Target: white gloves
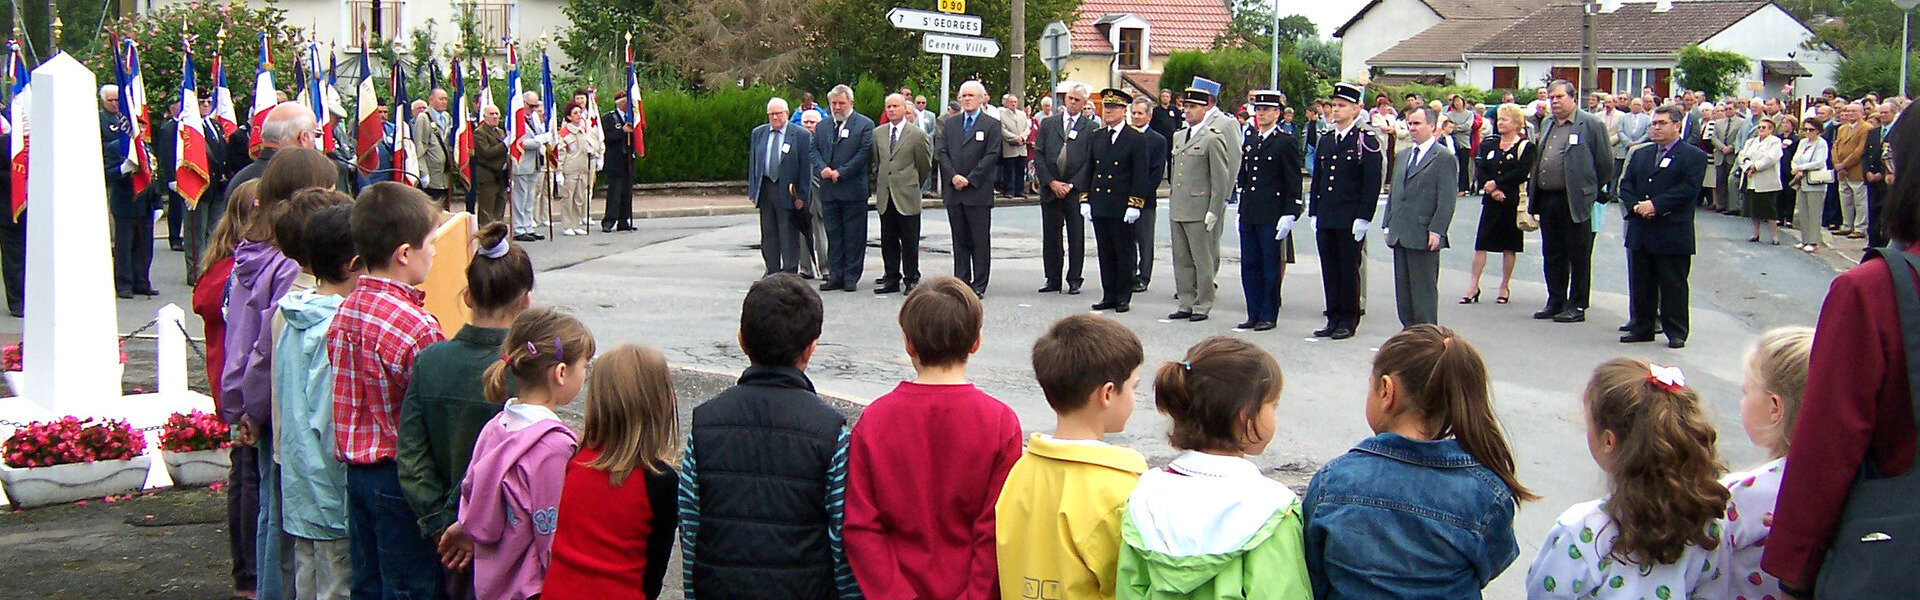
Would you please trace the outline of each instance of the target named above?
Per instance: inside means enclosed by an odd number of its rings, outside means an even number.
[[[551,144],[553,137],[551,133],[542,133],[534,136],[534,141],[539,144],[544,145]]]
[[[1363,241],[1370,225],[1368,221],[1361,219],[1356,219],[1352,226],[1352,231],[1354,238],[1357,242]]]
[[[1281,217],[1276,226],[1277,233],[1274,239],[1279,240],[1285,239],[1289,234],[1298,217],[1291,215],[1287,215]]]
[[[118,168],[122,175],[130,174],[138,169],[138,164],[133,158],[128,158],[121,163]]]
[[[1136,223],[1141,214],[1141,210],[1137,208],[1128,207],[1123,217],[1123,222],[1130,224]]]
[[[1080,213],[1085,219],[1090,220],[1092,219],[1092,210],[1090,204],[1083,202],[1080,205]]]
[[[1204,214],[1203,221],[1204,227],[1206,231],[1211,232],[1213,231],[1219,220],[1217,215],[1211,211]]]

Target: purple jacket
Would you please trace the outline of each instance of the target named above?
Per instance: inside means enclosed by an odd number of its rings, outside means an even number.
[[[268,424],[270,417],[272,334],[270,325],[280,298],[286,294],[300,272],[299,266],[270,243],[243,240],[234,248],[234,267],[229,281],[226,307],[225,356],[219,402],[220,416],[229,423],[237,423],[243,414],[258,426]]]
[[[475,541],[473,570],[475,596],[480,600],[521,600],[542,592],[566,469],[577,449],[577,437],[546,408],[512,401],[480,431],[461,490],[458,521],[465,533]]]

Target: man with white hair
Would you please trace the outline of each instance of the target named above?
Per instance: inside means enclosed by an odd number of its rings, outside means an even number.
[[[800,259],[800,235],[795,226],[796,213],[807,210],[808,201],[799,186],[809,185],[812,172],[811,138],[803,128],[790,125],[788,103],[782,98],[774,97],[766,105],[767,124],[755,128],[751,133],[748,157],[748,197],[759,211],[762,254],[766,275],[782,272],[796,273]]]
[[[507,188],[510,184],[509,165],[504,130],[501,125],[501,111],[497,106],[487,105],[480,109],[480,122],[474,129],[474,146],[471,161],[476,215],[481,225],[504,221],[507,202]]]
[[[799,232],[801,248],[798,269],[802,279],[827,278],[831,264],[828,253],[828,236],[825,226],[823,204],[821,200],[821,184],[820,175],[817,171],[809,174],[809,184],[801,192],[806,200],[806,209],[796,214],[794,226]],[[797,120],[812,139],[817,139],[816,131],[823,118],[821,112],[809,110],[800,113]]]
[[[115,288],[119,298],[128,299],[136,295],[157,295],[148,278],[152,258],[154,212],[158,207],[150,201],[155,195],[143,194],[133,188],[132,174],[139,168],[138,157],[130,155],[128,145],[117,141],[131,130],[127,118],[119,112],[119,88],[112,84],[100,87],[100,137],[103,144],[103,165],[106,181],[112,229],[112,250]]]
[[[1101,128],[1099,120],[1083,116],[1082,111],[1091,93],[1089,85],[1074,82],[1062,97],[1062,111],[1044,120],[1033,148],[1033,163],[1042,211],[1044,284],[1038,293],[1060,292],[1064,281],[1066,294],[1078,294],[1083,281],[1082,275],[1085,251],[1085,220],[1078,211],[1084,189],[1075,188],[1080,172],[1087,167],[1089,142],[1093,134]]]
[[[420,156],[421,174],[418,186],[444,209],[450,198],[448,194],[450,183],[450,160],[453,155],[447,144],[447,136],[450,129],[449,117],[446,111],[449,104],[449,93],[444,89],[436,87],[432,89],[424,103],[424,110],[415,111],[411,134],[416,141]]]
[[[262,148],[258,157],[250,164],[238,171],[229,184],[229,190],[245,182],[257,179],[263,174],[266,166],[278,149],[286,147],[311,147],[317,133],[317,121],[310,107],[302,103],[292,102],[282,102],[269,110],[261,126]],[[350,188],[342,186],[343,191]]]
[[[535,210],[549,193],[550,184],[541,177],[546,172],[544,154],[551,137],[547,129],[540,93],[529,91],[524,93],[522,115],[516,117],[525,121],[526,130],[515,142],[523,154],[513,162],[511,193],[513,212],[510,222],[514,231],[514,240],[526,242],[546,239],[534,229],[539,223],[535,216]]]
[[[820,122],[826,133],[813,136],[816,163],[811,169],[819,174],[821,204],[827,235],[829,258],[822,291],[855,291],[862,272],[867,236],[867,201],[869,197],[869,170],[872,164],[874,123],[870,118],[853,110],[853,90],[842,83],[828,92],[829,119]]]
[[[1012,94],[1003,95],[1003,108],[997,116],[1001,119],[1003,142],[1001,153],[1001,172],[1000,183],[1002,196],[1025,198],[1025,194],[1028,153],[1028,138],[1033,129],[1031,119],[1024,111],[1019,97]]]
[[[959,112],[941,122],[936,150],[943,183],[947,184],[943,194],[953,241],[954,275],[969,285],[983,299],[989,280],[991,256],[990,241],[991,211],[994,202],[992,180],[1002,146],[1002,129],[999,120],[985,108],[989,98],[984,85],[977,80],[969,80],[959,87]]]

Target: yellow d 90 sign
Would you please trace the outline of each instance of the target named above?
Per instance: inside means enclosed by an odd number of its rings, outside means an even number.
[[[945,13],[959,14],[966,12],[966,7],[965,0],[939,0],[938,5],[938,10]]]

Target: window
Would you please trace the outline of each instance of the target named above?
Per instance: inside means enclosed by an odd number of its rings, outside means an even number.
[[[1614,89],[1627,93],[1638,94],[1642,87],[1655,86],[1657,94],[1665,94],[1658,89],[1662,86],[1657,83],[1657,72],[1665,69],[1617,69],[1613,76]]]
[[[514,20],[515,6],[510,2],[472,2],[473,15],[481,40],[498,40],[514,37]],[[500,46],[496,44],[491,47],[496,51],[500,51]]]
[[[352,39],[360,39],[363,33],[369,39],[374,38],[377,32],[380,39],[389,40],[397,39],[401,34],[402,14],[406,4],[405,0],[377,0],[380,12],[377,29],[375,25],[374,11],[376,0],[348,0],[348,32]]]
[[[1139,28],[1123,28],[1119,30],[1118,61],[1119,70],[1138,70],[1143,68],[1144,42],[1144,30]]]
[[[1492,88],[1497,90],[1514,89],[1518,88],[1518,77],[1519,75],[1517,66],[1497,66],[1493,68]]]

